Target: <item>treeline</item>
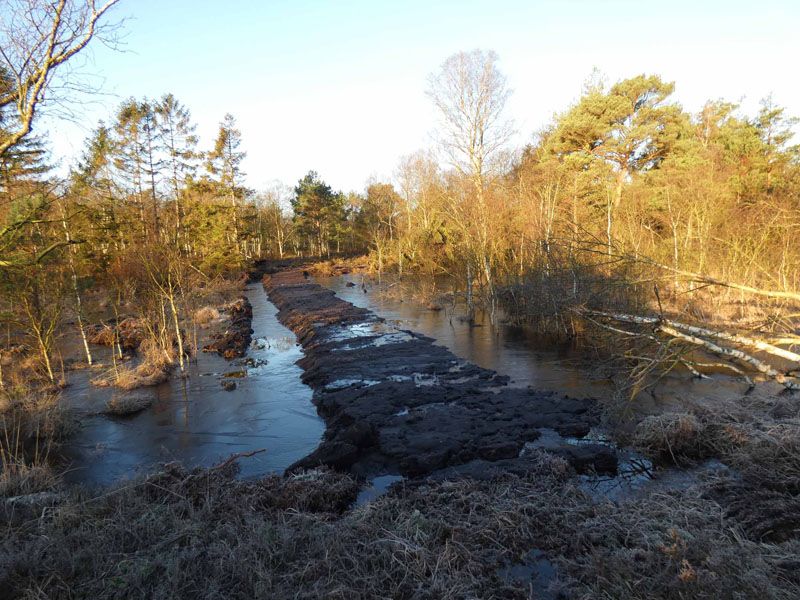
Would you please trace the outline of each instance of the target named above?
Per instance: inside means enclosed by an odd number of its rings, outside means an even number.
[[[502,117],[509,92],[493,52],[472,51],[451,56],[431,78],[428,92],[441,118],[438,153],[420,153],[403,159],[392,184],[370,186],[362,209],[374,216],[370,231],[376,268],[450,275],[458,283],[471,319],[479,299],[493,312],[499,304],[508,318],[536,324],[546,333],[591,341],[593,349],[618,357],[629,372],[632,395],[678,365],[699,378],[709,369],[733,372],[752,384],[750,372],[799,390],[798,317],[800,305],[800,147],[792,143],[795,120],[767,98],[756,115],[744,116],[733,102],[711,101],[693,115],[673,100],[674,85],[656,76],[639,75],[608,86],[596,81],[588,84],[580,98],[546,126],[518,155],[508,145],[514,125]]]
[[[800,151],[791,142],[796,121],[768,98],[756,116],[741,116],[735,103],[709,101],[698,114],[690,114],[672,100],[673,84],[642,74],[607,87],[594,83],[515,157],[474,144],[484,114],[492,111],[478,105],[448,141],[456,159],[443,161],[431,153],[419,153],[402,160],[393,184],[370,186],[364,207],[373,214],[372,241],[376,262],[385,268],[452,274],[465,284],[479,286],[487,297],[510,299],[509,292],[527,291],[544,303],[543,293],[551,287],[550,304],[601,302],[591,295],[604,292],[613,297],[615,276],[645,277],[651,300],[654,281],[660,286],[664,299],[723,283],[712,291],[727,298],[756,287],[757,297],[793,298],[800,287]],[[464,98],[479,97],[483,83],[477,78],[447,100],[463,105]],[[494,70],[494,57],[474,53],[460,58]],[[532,299],[517,295],[512,300],[519,309]]]
[[[169,94],[157,101],[129,99],[120,106],[115,120],[109,127],[101,122],[88,142],[81,161],[70,177],[63,194],[71,205],[81,207],[81,216],[74,225],[88,234],[82,247],[98,252],[104,261],[133,245],[149,242],[168,244],[194,259],[201,267],[214,270],[234,264],[259,251],[264,232],[258,230],[259,221],[252,202],[245,202],[254,194],[245,187],[241,163],[246,154],[240,150],[241,134],[232,115],[225,115],[212,148],[200,152],[189,110]]]
[[[91,337],[98,318],[114,323],[132,316],[146,342],[143,348],[154,381],[173,364],[184,368],[185,358],[197,351],[193,318],[208,290],[226,276],[237,276],[255,260],[288,255],[329,256],[333,253],[366,251],[370,215],[357,195],[335,192],[313,170],[296,184],[294,191],[279,187],[258,193],[244,185],[242,135],[232,115],[224,115],[211,148],[201,149],[190,110],[169,93],[156,100],[131,98],[121,103],[109,122],[100,122],[86,141],[82,155],[66,178],[56,178],[49,167],[45,140],[27,134],[0,155],[0,319],[7,333],[0,363],[0,389],[6,385],[2,367],[15,347],[33,369],[14,369],[13,377],[37,373],[53,384],[63,372],[57,340],[74,323],[82,341],[87,363],[92,365]],[[0,107],[0,123],[12,126],[18,121],[12,102]],[[0,77],[4,89],[14,89],[14,77]],[[114,358],[122,358],[122,343],[116,338]],[[0,135],[10,138],[12,129],[2,129]]]
[[[251,260],[289,255],[329,257],[337,253],[369,252],[376,270],[451,276],[463,293],[470,316],[481,299],[490,309],[502,304],[508,315],[574,336],[586,323],[587,311],[635,314],[654,308],[689,314],[693,319],[743,322],[794,335],[792,312],[782,309],[797,302],[800,285],[800,150],[792,142],[795,120],[767,99],[757,115],[743,116],[735,104],[715,100],[693,115],[673,100],[673,85],[655,76],[640,75],[608,86],[596,81],[520,151],[510,145],[514,125],[503,116],[510,91],[493,52],[473,51],[452,55],[430,79],[428,94],[440,119],[438,147],[403,158],[391,181],[370,181],[363,193],[335,191],[312,170],[291,189],[251,190],[244,184],[242,133],[231,115],[223,117],[212,146],[201,149],[189,109],[169,93],[158,99],[127,99],[88,139],[80,160],[64,180],[48,172],[45,141],[32,134],[25,107],[36,98],[13,67],[0,71],[0,249],[2,318],[8,331],[23,332],[41,357],[48,379],[56,377],[50,360],[55,335],[66,314],[73,314],[83,335],[82,297],[88,289],[105,289],[118,307],[124,300],[145,308],[164,355],[173,354],[181,326],[193,308],[192,291],[218,275],[242,270]],[[761,298],[771,308],[753,311],[750,298]]]

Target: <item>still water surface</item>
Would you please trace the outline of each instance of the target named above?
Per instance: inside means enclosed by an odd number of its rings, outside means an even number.
[[[210,353],[201,353],[190,366],[188,379],[176,377],[154,388],[135,390],[132,395],[153,395],[154,405],[134,417],[118,418],[98,414],[81,419],[82,425],[65,450],[65,458],[71,466],[67,476],[70,481],[91,484],[104,484],[130,477],[164,462],[180,461],[189,466],[211,466],[234,453],[263,448],[267,451],[240,461],[242,477],[255,476],[281,470],[315,449],[325,427],[311,402],[312,391],[300,381],[301,369],[294,363],[303,356],[293,334],[276,320],[276,308],[268,300],[260,283],[247,287],[246,294],[253,307],[253,345],[247,353],[258,365],[250,368]],[[98,373],[72,372],[64,397],[68,405],[87,416],[102,410],[115,391],[92,386],[88,380]],[[245,368],[248,376],[234,379],[237,388],[229,392],[221,388],[221,375]]]
[[[240,361],[228,361],[214,354],[201,353],[189,369],[188,379],[174,378],[158,387],[133,391],[135,395],[152,394],[154,406],[131,418],[114,418],[98,414],[115,391],[91,386],[88,379],[97,373],[71,372],[70,385],[63,393],[67,404],[84,415],[81,428],[65,448],[65,458],[71,466],[67,479],[88,484],[106,484],[147,471],[164,462],[176,460],[190,466],[211,466],[233,453],[265,448],[266,452],[240,461],[243,477],[281,471],[316,448],[325,427],[311,402],[312,391],[300,381],[302,370],[294,363],[303,355],[292,333],[277,321],[275,307],[268,300],[260,284],[252,284],[245,291],[253,307],[254,344],[247,355],[259,366],[248,368],[246,377],[236,379],[236,390],[225,392],[220,385],[223,374],[243,368]],[[511,385],[551,390],[577,397],[608,398],[613,390],[608,380],[594,377],[570,346],[549,343],[528,328],[511,325],[478,313],[476,327],[460,321],[450,309],[434,311],[415,301],[406,301],[379,293],[378,286],[364,285],[358,274],[315,280],[336,292],[342,299],[375,312],[393,325],[430,336],[461,358],[511,377]],[[690,396],[712,402],[721,397],[744,394],[742,383],[726,376],[698,382],[681,375],[665,379],[658,387],[659,402],[676,403]]]

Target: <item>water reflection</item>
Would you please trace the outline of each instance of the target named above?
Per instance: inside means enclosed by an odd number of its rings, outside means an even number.
[[[335,291],[339,297],[358,306],[369,309],[401,328],[415,331],[431,337],[450,350],[457,356],[482,367],[494,370],[511,378],[513,386],[530,386],[567,393],[572,396],[583,397],[611,393],[608,381],[591,377],[574,359],[574,352],[570,344],[557,344],[542,338],[529,328],[510,325],[497,320],[493,323],[488,314],[477,311],[474,326],[464,322],[450,310],[433,310],[418,302],[402,300],[382,294],[376,286],[367,287],[365,293],[358,274],[329,278],[316,278],[317,282]],[[350,287],[347,282],[358,283]]]
[[[399,327],[428,335],[460,358],[510,377],[513,385],[553,391],[574,397],[607,400],[613,399],[615,388],[609,379],[590,369],[569,343],[557,343],[543,337],[531,328],[504,323],[501,317],[493,321],[488,314],[476,311],[475,327],[459,319],[460,313],[447,306],[444,310],[434,310],[415,300],[402,301],[397,294],[390,295],[382,294],[378,285],[363,285],[362,275],[346,275],[329,278],[317,277],[315,281],[336,292],[338,296],[358,306],[370,309]],[[686,410],[688,405],[716,405],[720,402],[745,397],[771,396],[781,391],[775,384],[765,383],[750,393],[742,380],[725,374],[715,374],[710,378],[699,380],[677,369],[659,380],[656,386],[637,396],[634,408],[645,413],[669,410]],[[425,280],[410,284],[404,283],[409,291],[426,286]]]
[[[190,364],[188,378],[174,377],[164,385],[132,391],[136,395],[151,394],[154,401],[152,407],[130,418],[112,418],[99,414],[116,390],[92,386],[89,381],[96,373],[78,371],[71,374],[70,385],[64,392],[64,402],[84,415],[81,428],[65,449],[64,457],[70,465],[67,480],[91,484],[106,484],[150,469],[160,462],[178,460],[189,466],[209,466],[234,453],[266,448],[266,452],[241,461],[242,476],[256,476],[282,469],[314,450],[320,439],[324,426],[311,402],[312,391],[300,381],[301,369],[294,363],[303,355],[293,335],[276,320],[276,311],[260,285],[252,285],[245,291],[253,307],[254,342],[246,360],[229,362],[215,354],[200,354],[196,363]],[[225,391],[220,385],[222,374],[243,369],[247,376],[233,379],[237,385],[233,391]]]

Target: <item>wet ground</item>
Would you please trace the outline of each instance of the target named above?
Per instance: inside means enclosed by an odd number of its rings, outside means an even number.
[[[382,286],[358,273],[332,277],[315,277],[314,281],[335,292],[340,298],[384,317],[386,326],[411,330],[429,336],[461,358],[509,377],[509,387],[531,387],[542,390],[550,390],[576,397],[610,398],[614,389],[611,382],[592,373],[570,343],[556,343],[544,338],[528,327],[508,324],[499,313],[492,320],[486,312],[477,311],[474,327],[460,318],[463,307],[443,306],[437,311],[416,299],[402,300],[425,286],[425,282],[410,283],[405,294],[385,292],[399,284],[385,281]],[[703,462],[690,469],[657,468],[646,458],[628,448],[618,448],[600,429],[594,428],[583,438],[563,438],[555,430],[542,429],[539,438],[526,444],[526,448],[544,448],[560,446],[565,442],[572,445],[603,444],[615,449],[619,460],[617,473],[613,475],[580,474],[581,487],[595,498],[617,500],[653,490],[687,487],[709,473],[727,471],[725,465],[714,460]],[[637,401],[646,407],[680,405],[689,398],[713,404],[724,398],[744,396],[747,390],[738,379],[720,373],[708,380],[698,381],[682,373],[664,378],[654,392]],[[774,393],[768,386],[762,386],[749,397]],[[375,489],[367,488],[363,493],[367,499],[375,495]],[[378,477],[376,488],[383,490],[385,480]],[[388,483],[394,483],[396,477],[389,476]],[[446,283],[440,289],[447,290]]]
[[[89,381],[97,371],[74,371],[69,374],[70,386],[63,391],[64,402],[80,414],[81,426],[64,449],[64,458],[69,465],[67,481],[96,485],[131,477],[162,462],[180,461],[189,466],[210,466],[234,453],[264,448],[264,452],[240,462],[243,476],[257,476],[281,470],[315,449],[325,428],[311,401],[312,390],[300,381],[301,369],[294,363],[303,355],[292,334],[275,319],[276,309],[268,300],[260,284],[251,284],[245,293],[253,307],[253,342],[247,354],[255,366],[248,366],[240,359],[229,361],[214,353],[200,353],[188,369],[189,378],[173,377],[163,385],[131,391],[132,396],[152,396],[153,405],[135,416],[119,418],[98,414],[113,395],[123,392],[92,386]],[[233,391],[224,391],[221,385],[224,373],[246,371],[246,377],[229,378],[237,384]]]
[[[608,380],[592,376],[579,361],[571,343],[558,344],[537,334],[530,328],[506,324],[499,314],[493,323],[488,313],[477,311],[474,326],[458,318],[464,313],[447,305],[440,310],[432,310],[423,303],[412,300],[403,301],[394,294],[387,294],[371,279],[362,287],[363,277],[357,273],[333,277],[315,277],[314,281],[334,291],[341,299],[374,312],[384,318],[388,324],[429,336],[461,358],[484,368],[493,370],[510,378],[509,386],[518,387],[532,386],[540,389],[560,391],[574,397],[586,396],[597,397],[611,392]],[[411,284],[412,292],[419,286]]]
[[[563,440],[546,451],[564,457],[579,471],[616,472],[616,456],[614,447],[589,442],[582,445],[567,443],[566,438],[583,438],[598,421],[599,407],[595,401],[529,388],[508,386],[508,377],[463,360],[432,338],[388,323],[378,315],[337,297],[332,291],[310,280],[306,273],[296,268],[266,276],[263,282],[271,301],[279,308],[278,319],[296,334],[306,354],[299,364],[304,369],[303,380],[315,389],[313,400],[327,424],[323,441],[312,454],[293,465],[292,469],[324,465],[368,477],[393,474],[415,477],[446,471],[447,476],[485,477],[497,470],[526,472],[534,458],[521,454],[525,444],[537,440],[544,430],[554,430]]]
[[[64,398],[81,416],[81,427],[65,448],[64,458],[69,465],[68,481],[103,485],[150,469],[162,462],[177,460],[189,466],[210,466],[232,454],[263,448],[267,451],[240,462],[244,477],[284,470],[316,449],[326,428],[312,401],[313,390],[301,380],[310,376],[295,362],[305,357],[293,333],[278,321],[275,308],[258,282],[248,286],[246,294],[253,307],[253,343],[248,352],[249,367],[242,359],[227,360],[212,353],[201,353],[189,367],[189,378],[175,377],[160,386],[130,391],[130,395],[151,397],[153,406],[133,417],[119,418],[99,414],[117,391],[93,386],[88,382],[98,371],[72,371]],[[590,377],[569,345],[550,344],[527,328],[510,325],[479,312],[476,327],[463,322],[451,307],[434,311],[420,303],[387,296],[369,281],[365,287],[359,274],[338,277],[312,279],[335,292],[343,300],[386,319],[355,322],[327,333],[339,360],[354,349],[370,358],[386,356],[394,346],[415,348],[420,337],[428,336],[452,352],[445,374],[432,369],[402,369],[409,359],[402,356],[372,376],[360,368],[334,367],[316,393],[332,397],[352,395],[353,390],[384,384],[394,385],[397,397],[418,396],[411,402],[400,401],[391,416],[399,421],[418,422],[423,413],[435,414],[462,393],[436,400],[442,380],[451,388],[472,387],[471,380],[483,382],[477,387],[549,390],[578,399],[609,395],[609,381]],[[603,445],[618,450],[592,428],[594,420],[581,418],[562,420],[560,433],[542,423],[536,434],[526,433],[508,449],[498,441],[493,452],[512,457],[518,444],[540,447],[574,446],[573,455],[587,445]],[[601,496],[615,497],[633,492],[652,477],[652,465],[623,450],[618,453],[621,477],[587,478],[586,483]],[[711,386],[716,393],[730,393],[736,381],[694,382],[678,376],[664,388],[674,395]],[[363,475],[389,476],[364,489],[362,501],[379,494],[402,472],[397,464],[393,469],[365,469]],[[236,382],[234,391],[224,391],[222,381]],[[247,377],[226,378],[222,377],[243,370]],[[365,411],[381,411],[365,403]],[[588,427],[589,438],[580,437]]]
[[[538,334],[533,328],[509,324],[499,310],[493,320],[487,312],[476,311],[475,324],[471,325],[459,318],[464,314],[463,306],[440,305],[441,310],[432,310],[426,303],[413,299],[414,293],[431,286],[431,280],[398,283],[387,279],[381,287],[374,279],[353,273],[334,277],[315,277],[314,281],[333,291],[343,300],[367,309],[385,318],[387,324],[417,332],[432,338],[466,361],[509,377],[510,387],[531,387],[541,390],[549,390],[579,398],[588,397],[611,401],[615,391],[613,383],[583,357],[571,343],[557,342]],[[698,380],[685,371],[676,370],[659,380],[658,384],[637,397],[635,406],[647,413],[686,409],[687,402],[717,406],[721,402],[735,398],[752,400],[757,397],[769,398],[782,390],[774,383],[761,382],[754,391],[740,378],[724,373],[714,373],[711,378]],[[446,281],[437,283],[437,290],[449,292],[452,286]],[[401,284],[406,292],[397,292]]]

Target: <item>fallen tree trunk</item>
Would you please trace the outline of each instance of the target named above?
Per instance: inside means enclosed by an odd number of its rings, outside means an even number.
[[[663,324],[683,330],[691,334],[720,339],[759,350],[769,354],[783,358],[792,362],[800,364],[800,354],[781,348],[767,342],[738,334],[712,330],[671,320],[658,317],[645,317],[625,314],[607,313],[599,311],[589,311],[594,315],[607,317],[615,320],[641,324]]]
[[[766,376],[784,385],[787,389],[800,390],[800,383],[791,380],[783,374],[767,363],[756,358],[740,350],[735,349],[722,346],[690,334],[683,333],[676,329],[667,325],[662,324],[658,328],[658,330],[674,337],[702,347],[707,350],[715,354],[726,356],[739,360],[748,364]]]
[[[693,272],[675,268],[655,261],[649,258],[639,256],[627,257],[627,258],[659,268],[690,279],[696,282],[701,283],[734,289],[748,293],[774,299],[792,300],[796,302],[800,302],[800,293],[787,291],[775,290],[767,290],[741,284],[721,280],[716,278]]]
[[[800,355],[753,338],[725,332],[719,332],[662,318],[633,315],[622,313],[609,313],[601,311],[582,310],[578,312],[586,317],[590,315],[633,324],[654,326],[654,333],[658,332],[702,348],[710,353],[740,361],[790,390],[800,390],[800,383],[796,378],[788,376],[765,361],[736,348],[725,346],[705,338],[709,337],[750,347],[800,364]],[[621,333],[620,329],[603,326]],[[643,334],[651,339],[651,335]],[[624,332],[628,335],[632,332]]]

